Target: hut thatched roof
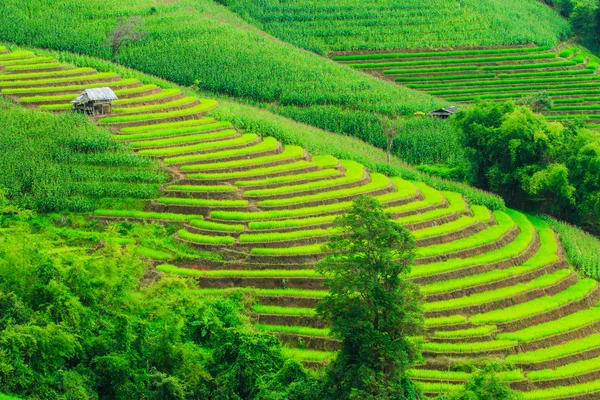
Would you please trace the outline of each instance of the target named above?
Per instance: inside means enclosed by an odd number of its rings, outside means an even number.
[[[93,88],[84,90],[79,96],[72,101],[72,103],[85,103],[89,101],[102,101],[117,100],[118,98],[112,90],[108,87],[103,87],[101,88]]]
[[[450,107],[443,108],[432,111],[427,115],[434,116],[448,116],[456,113],[458,108],[454,106],[450,106]]]

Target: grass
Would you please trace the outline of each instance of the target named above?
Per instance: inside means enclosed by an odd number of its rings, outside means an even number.
[[[330,191],[325,191],[310,195],[269,200],[263,200],[256,203],[260,206],[278,207],[296,204],[313,201],[324,200],[362,194],[386,188],[392,183],[390,181],[385,175],[374,173],[371,176],[371,182],[366,185]]]
[[[270,325],[266,324],[256,324],[255,326],[258,330],[266,332],[275,333],[288,333],[300,335],[321,337],[325,337],[329,336],[329,329],[320,329],[307,327],[297,326]]]
[[[429,302],[424,304],[424,309],[428,311],[449,309],[481,304],[501,299],[507,298],[536,289],[542,289],[553,285],[567,278],[572,273],[567,269],[555,271],[553,274],[543,275],[528,282],[500,288],[453,299],[434,302]]]
[[[311,230],[299,230],[281,233],[269,233],[247,234],[240,235],[239,240],[243,243],[260,243],[278,241],[282,241],[306,238],[328,236],[332,234],[332,230],[324,229],[315,229]]]
[[[213,123],[202,123],[204,124],[189,127],[165,129],[154,130],[145,132],[122,135],[117,136],[118,139],[127,140],[133,140],[155,138],[178,135],[183,135],[189,133],[203,132],[205,131],[223,128],[227,128],[233,126],[228,122],[215,122]]]
[[[451,393],[459,391],[464,388],[464,384],[455,384],[439,382],[432,382],[416,381],[415,384],[422,392],[429,393]]]
[[[302,160],[285,164],[240,171],[228,172],[204,173],[197,173],[189,174],[188,177],[194,179],[214,180],[219,179],[232,179],[245,178],[257,176],[261,176],[281,172],[297,170],[301,170],[315,166],[315,164],[311,162]]]
[[[136,247],[135,251],[137,255],[144,257],[149,259],[162,261],[171,260],[176,257],[172,254],[167,252],[149,248],[147,247]]]
[[[499,323],[513,321],[545,312],[583,298],[591,292],[597,285],[596,281],[589,279],[585,279],[576,283],[563,291],[552,296],[546,296],[513,306],[472,316],[469,321],[476,324]]]
[[[443,343],[427,342],[422,344],[422,350],[441,353],[450,352],[465,353],[481,351],[502,349],[514,347],[518,342],[511,340],[495,340],[493,341],[467,343]]]
[[[195,227],[207,230],[221,231],[234,232],[242,232],[244,229],[244,225],[232,224],[225,224],[199,219],[190,220],[190,225]]]
[[[242,146],[253,142],[258,139],[258,136],[254,134],[245,134],[240,137],[218,141],[182,146],[170,147],[154,149],[140,150],[137,154],[149,156],[170,156],[178,154],[217,149],[221,149],[236,146]],[[190,156],[195,157],[196,155]]]
[[[235,238],[227,236],[211,236],[192,233],[185,230],[179,230],[177,233],[182,239],[201,244],[220,244],[222,245],[235,243]]]
[[[99,216],[131,218],[150,219],[174,221],[180,222],[187,221],[191,219],[202,219],[202,215],[179,214],[173,213],[151,212],[133,210],[103,209],[94,210],[94,215]]]
[[[376,53],[355,55],[339,56],[333,56],[332,59],[336,61],[369,60],[373,60],[393,58],[410,58],[433,57],[438,57],[458,55],[470,55],[493,54],[501,54],[516,53],[533,52],[549,50],[548,47],[541,46],[537,47],[508,48],[488,49],[458,50],[448,51],[397,53]]]
[[[194,135],[189,135],[170,137],[162,139],[158,139],[128,142],[128,144],[134,148],[144,148],[146,147],[159,148],[163,146],[168,146],[178,144],[183,144],[192,142],[209,141],[216,139],[226,139],[236,137],[238,137],[238,132],[234,129],[228,129],[219,131]]]
[[[265,163],[302,157],[304,153],[303,149],[299,146],[286,146],[283,151],[279,154],[267,156],[252,158],[222,162],[212,163],[207,163],[195,165],[186,165],[181,167],[181,171],[189,171],[221,169],[235,168],[249,166],[254,166]]]
[[[255,145],[245,147],[237,149],[231,149],[202,154],[187,155],[174,157],[168,157],[163,160],[167,164],[173,164],[187,162],[192,162],[208,160],[215,160],[221,158],[233,157],[247,155],[264,151],[273,150],[277,148],[278,144],[277,140],[267,136],[263,141]]]
[[[544,338],[563,333],[600,321],[600,309],[597,304],[595,307],[574,313],[559,319],[529,327],[519,331],[502,333],[496,336],[499,339],[514,340],[525,342]]]
[[[168,118],[205,112],[209,110],[217,105],[216,101],[212,100],[202,100],[201,104],[193,107],[180,110],[171,111],[158,113],[144,114],[129,115],[110,117],[103,118],[98,121],[101,124],[134,122],[141,121],[149,121],[159,119]]]
[[[600,347],[600,334],[594,334],[583,338],[570,341],[559,345],[526,352],[507,356],[506,361],[513,363],[517,363],[521,364],[541,362],[572,355],[599,347]]]
[[[319,362],[329,360],[333,358],[336,353],[332,352],[321,351],[304,349],[296,349],[284,347],[282,350],[284,355],[290,358],[302,361],[308,361]]]
[[[407,371],[407,375],[412,378],[421,379],[427,379],[443,381],[454,380],[461,381],[459,380],[465,381],[469,380],[473,374],[468,372],[458,371],[428,370],[424,369],[411,369]],[[524,380],[525,378],[521,370],[512,370],[510,371],[503,371],[495,374],[496,378],[502,381],[508,382],[509,381],[517,381]]]
[[[171,185],[166,188],[169,190],[177,191],[198,192],[216,193],[233,192],[237,190],[237,187],[228,185]]]
[[[266,314],[291,315],[313,316],[316,315],[316,310],[313,308],[287,307],[275,306],[259,305],[255,305],[251,308],[255,313]]]
[[[163,197],[156,200],[157,202],[162,204],[183,205],[206,207],[244,207],[248,205],[248,200],[232,200],[210,199],[187,198]]]
[[[523,393],[523,400],[544,400],[555,399],[580,394],[600,392],[600,379],[595,381],[568,386],[562,386],[545,389],[534,390]]]
[[[488,335],[494,333],[498,328],[494,325],[487,325],[473,328],[459,330],[443,331],[434,331],[434,337],[439,338],[462,338],[479,337]]]

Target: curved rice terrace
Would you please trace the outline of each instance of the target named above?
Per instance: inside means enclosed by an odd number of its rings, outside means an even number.
[[[456,390],[470,375],[451,368],[462,360],[494,355],[513,367],[500,377],[522,392],[526,399],[595,398],[600,394],[600,290],[595,280],[578,278],[564,259],[558,238],[545,222],[513,210],[495,211],[469,204],[455,192],[439,191],[427,185],[370,172],[357,162],[326,156],[312,156],[299,146],[283,145],[273,138],[240,131],[229,123],[205,116],[208,110],[217,106],[215,101],[187,96],[178,90],[144,84],[136,79],[122,79],[116,74],[62,66],[49,57],[38,57],[27,51],[6,52],[3,48],[0,58],[0,94],[14,98],[26,106],[55,111],[70,108],[69,101],[87,87],[110,86],[119,97],[111,115],[96,118],[98,125],[109,127],[117,138],[128,144],[140,154],[159,159],[173,179],[161,189],[161,196],[139,207],[96,210],[95,217],[102,220],[142,220],[180,223],[177,239],[204,251],[221,253],[223,258],[159,264],[170,255],[148,249],[146,257],[155,259],[158,271],[183,275],[198,281],[198,295],[219,295],[229,288],[254,288],[260,299],[252,311],[259,329],[277,335],[287,346],[289,354],[315,367],[326,361],[339,344],[328,336],[327,327],[313,315],[316,302],[326,294],[321,277],[315,273],[312,266],[322,258],[321,246],[333,232],[333,219],[349,207],[354,198],[361,195],[375,196],[399,223],[411,230],[420,245],[410,278],[420,285],[425,296],[426,333],[422,339],[423,362],[409,372],[428,394]]]
[[[559,52],[546,47],[527,45],[529,46],[438,51],[425,50],[421,51],[398,50],[382,52],[342,53],[331,53],[333,59],[354,68],[384,79],[440,97],[455,104],[470,103],[480,100],[502,101],[519,99],[545,90],[554,102],[552,109],[544,112],[549,120],[561,120],[582,119],[592,127],[600,127],[600,76],[598,72],[598,60],[576,49],[565,49]]]

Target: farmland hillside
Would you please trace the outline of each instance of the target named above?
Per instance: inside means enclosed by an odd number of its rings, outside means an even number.
[[[118,16],[142,16],[145,22],[142,30],[148,34],[136,42],[125,43],[113,58],[120,64],[188,86],[196,83],[203,90],[230,95],[239,100],[264,107],[278,114],[333,132],[352,135],[381,148],[385,147],[380,118],[428,111],[446,103],[439,99],[355,72],[287,43],[298,44],[291,37],[321,38],[326,41],[340,40],[340,34],[353,40],[349,32],[354,25],[373,43],[390,48],[405,47],[404,40],[413,41],[411,47],[479,46],[493,44],[509,45],[535,42],[541,45],[554,45],[568,33],[568,26],[555,12],[533,0],[502,2],[495,0],[460,2],[420,2],[390,7],[364,4],[354,16],[351,11],[327,9],[329,2],[322,2],[325,13],[320,7],[304,6],[304,2],[286,3],[281,9],[300,18],[305,17],[315,28],[312,37],[302,23],[291,21],[276,24],[290,30],[285,36],[276,33],[278,40],[244,20],[235,13],[211,0],[177,0],[159,4],[142,0],[124,2],[109,0],[101,5],[71,0],[60,1],[38,0],[27,1],[0,0],[0,40],[111,59],[111,50],[105,40],[116,25]],[[449,151],[455,146],[454,136],[447,124],[425,119],[411,119],[406,128],[407,134],[397,140],[394,150],[420,148],[411,152],[410,163],[443,164],[455,161],[461,155]],[[392,35],[384,26],[406,26],[400,37]],[[316,20],[311,13],[339,18],[340,23]],[[248,1],[243,3],[229,2],[236,9],[257,3]],[[382,22],[373,27],[365,21],[371,16]],[[274,9],[270,20],[276,21],[278,11]],[[356,8],[355,2],[348,2],[347,7]],[[436,42],[422,41],[435,36]],[[365,8],[374,9],[363,16]],[[242,15],[253,15],[252,9]],[[351,25],[347,30],[343,21]]]
[[[22,49],[1,55],[0,93],[25,106],[59,113],[71,107],[69,100],[84,88],[107,85],[121,94],[111,115],[93,118],[96,123],[112,132],[112,139],[135,151],[138,157],[159,160],[172,179],[161,187],[159,196],[140,202],[115,201],[95,210],[92,217],[104,222],[145,221],[178,227],[164,241],[172,240],[190,251],[173,252],[175,246],[155,248],[149,239],[141,255],[153,261],[157,272],[187,277],[197,285],[195,296],[218,297],[230,288],[252,288],[259,301],[251,309],[258,330],[278,336],[287,345],[286,354],[313,366],[326,361],[338,347],[323,322],[314,317],[316,302],[326,294],[322,277],[315,273],[312,266],[324,256],[320,247],[332,233],[332,222],[360,194],[378,199],[395,220],[413,232],[418,244],[417,257],[409,277],[426,295],[425,309],[426,325],[422,348],[424,360],[408,373],[428,395],[455,390],[472,375],[460,367],[490,356],[507,367],[498,377],[523,393],[524,399],[595,398],[600,392],[599,348],[600,292],[597,281],[579,276],[567,263],[559,239],[544,220],[506,208],[491,196],[479,193],[479,204],[465,200],[461,186],[439,190],[442,181],[431,180],[431,185],[413,178],[390,176],[367,169],[359,162],[322,153],[315,155],[290,140],[285,143],[214,117],[219,105],[216,100],[188,95],[175,87],[166,88],[116,74],[64,65]]]

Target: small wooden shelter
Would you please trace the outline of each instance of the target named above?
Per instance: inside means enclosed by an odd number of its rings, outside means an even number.
[[[78,97],[71,101],[73,104],[73,111],[85,113],[89,115],[101,115],[110,113],[112,109],[112,101],[118,99],[113,90],[108,87],[102,87],[100,88],[93,88],[87,89],[78,96]]]
[[[449,107],[448,107],[435,110],[428,113],[429,116],[440,117],[438,118],[446,119],[457,112],[457,107],[453,106]]]

